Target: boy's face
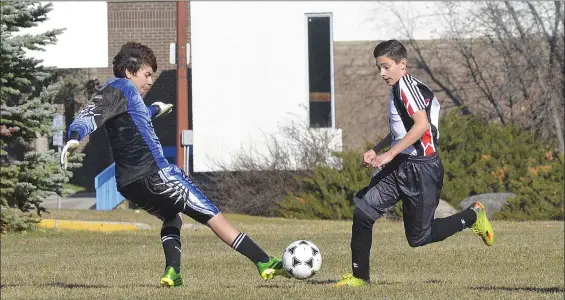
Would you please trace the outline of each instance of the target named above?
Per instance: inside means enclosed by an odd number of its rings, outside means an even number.
[[[152,68],[146,65],[142,65],[135,74],[132,73],[126,70],[126,76],[135,86],[139,92],[142,96],[149,90],[153,83],[153,77],[152,79],[153,72]]]
[[[378,56],[376,59],[376,64],[379,69],[381,77],[383,78],[388,86],[392,86],[398,82],[402,76],[406,74],[407,59],[403,59],[397,63],[394,60],[387,56]]]

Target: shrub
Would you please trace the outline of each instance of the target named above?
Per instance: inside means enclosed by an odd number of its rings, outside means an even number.
[[[300,184],[296,178],[310,172],[316,166],[337,166],[335,159],[331,154],[331,150],[335,149],[336,135],[331,131],[311,129],[307,123],[292,120],[280,126],[278,132],[267,135],[266,142],[266,151],[261,152],[253,148],[241,148],[239,152],[231,158],[231,162],[215,161],[216,167],[219,171],[212,174],[201,174],[199,186],[223,211],[237,213],[266,216],[280,216],[278,205],[288,193],[294,193],[300,191]]]
[[[509,206],[494,217],[509,219],[563,219],[563,161],[559,157],[554,143],[543,139],[531,132],[514,126],[488,123],[476,117],[460,115],[458,111],[454,110],[441,119],[439,148],[445,170],[444,186],[441,197],[455,207],[459,207],[459,202],[472,195],[496,192],[511,192],[517,194],[517,198],[509,200]]]
[[[553,143],[543,139],[530,132],[511,125],[502,126],[484,121],[476,117],[462,115],[455,109],[440,120],[440,131],[439,150],[445,169],[444,186],[440,197],[458,209],[461,200],[473,195],[496,192],[511,192],[517,194],[501,212],[495,214],[495,218],[518,220],[564,219],[564,171],[563,155],[558,155]],[[356,192],[368,184],[372,170],[363,168],[360,162],[362,153],[343,153],[336,155],[343,160],[343,169],[337,169],[324,166],[315,167],[307,176],[298,177],[301,183],[301,190],[296,193],[288,193],[279,208],[281,216],[292,218],[346,219],[351,217],[353,206],[352,200]],[[402,205],[401,200],[387,216],[398,218],[402,216]]]
[[[351,219],[354,207],[353,199],[356,193],[368,184],[372,173],[371,169],[362,167],[361,160],[362,154],[353,152],[345,152],[343,153],[335,153],[334,156],[340,159],[343,163],[343,167],[339,169],[326,166],[315,167],[310,175],[299,177],[299,179],[302,183],[300,192],[296,193],[288,193],[283,202],[279,204],[280,215],[287,218],[306,218],[329,219]]]
[[[565,220],[565,208],[564,181],[564,156],[562,154],[555,158],[550,151],[547,154],[537,166],[528,168],[528,172],[526,176],[522,176],[518,179],[511,180],[510,185],[513,191],[517,196],[509,200],[507,205],[501,211],[496,213],[495,216],[500,219],[517,220]]]

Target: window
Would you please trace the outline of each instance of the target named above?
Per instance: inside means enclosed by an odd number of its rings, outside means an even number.
[[[307,41],[308,55],[308,75],[309,97],[310,128],[335,128],[335,106],[333,86],[333,51],[332,28],[332,14],[306,14],[308,39]]]

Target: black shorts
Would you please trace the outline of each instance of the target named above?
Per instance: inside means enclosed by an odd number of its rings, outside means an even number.
[[[173,218],[181,212],[199,222],[203,224],[207,223],[210,219],[219,213],[218,209],[192,182],[181,169],[174,165],[171,165],[153,174],[137,180],[127,185],[120,189],[120,193],[138,207],[156,216],[164,221]]]
[[[401,153],[382,169],[374,174],[369,185],[357,193],[354,201],[359,208],[374,220],[394,208],[397,202],[402,198],[403,210],[403,217],[406,236],[409,241],[417,243],[429,238],[431,231],[431,224],[433,220],[435,211],[439,203],[440,192],[443,186],[444,169],[439,155],[436,153],[430,156],[411,156]]]

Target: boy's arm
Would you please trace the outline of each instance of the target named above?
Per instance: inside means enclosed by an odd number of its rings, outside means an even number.
[[[393,157],[400,153],[420,139],[424,134],[430,127],[427,116],[426,112],[423,110],[421,110],[416,112],[411,116],[414,122],[412,127],[403,138],[388,151],[387,152]]]
[[[378,156],[373,160],[372,165],[375,167],[379,167],[391,161],[394,157],[419,140],[430,127],[425,109],[429,102],[424,97],[418,87],[410,83],[407,78],[401,78],[399,84],[399,90],[401,98],[408,114],[412,119],[414,123],[405,136],[388,151]]]
[[[368,167],[372,165],[373,160],[377,157],[377,153],[378,153],[387,147],[391,145],[392,141],[392,135],[393,134],[389,133],[376,145],[371,149],[367,151],[363,154],[363,165],[364,167]]]
[[[68,154],[78,147],[80,141],[100,127],[108,120],[122,113],[127,111],[127,103],[124,99],[118,98],[105,97],[100,94],[96,94],[69,126],[67,134],[67,142],[61,151],[60,162],[62,169],[67,169]]]
[[[150,105],[146,106],[148,112],[152,119],[156,118],[162,115],[167,114],[172,111],[173,104],[166,104],[162,102],[155,102]]]
[[[392,144],[392,134],[389,132],[381,141],[372,148],[375,153],[378,153],[384,149]]]
[[[127,111],[127,102],[122,99],[114,99],[98,94],[92,98],[90,102],[83,108],[75,119],[68,128],[67,139],[80,141],[100,127],[108,120],[126,111]]]

